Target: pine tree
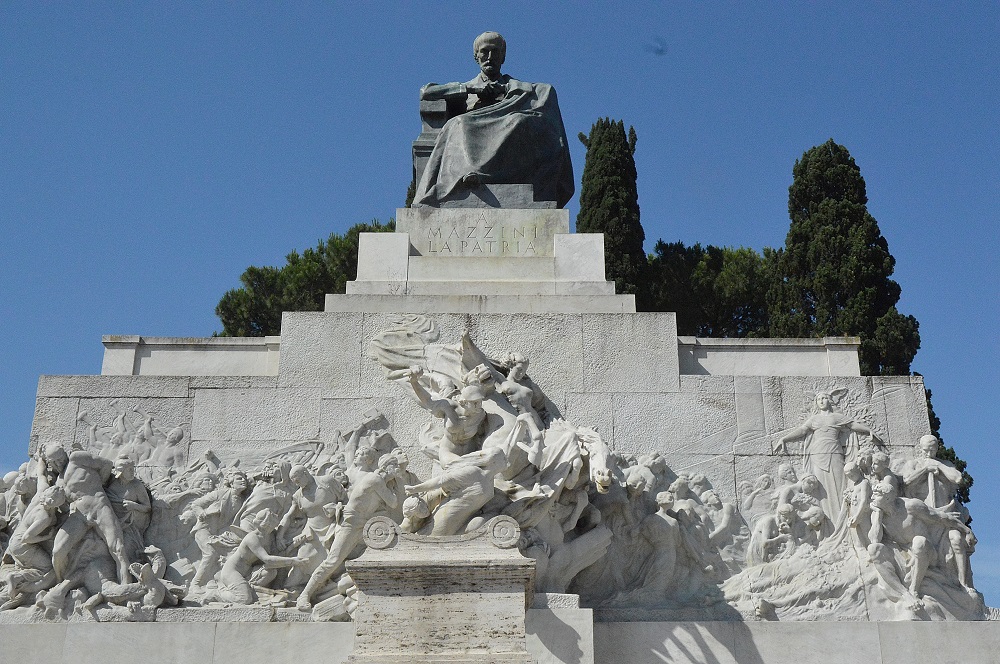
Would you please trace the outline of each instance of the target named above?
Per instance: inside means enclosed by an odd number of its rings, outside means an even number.
[[[895,306],[900,296],[900,286],[890,278],[895,262],[875,219],[868,213],[865,182],[849,151],[832,140],[805,152],[793,169],[793,182],[789,190],[789,211],[791,222],[784,249],[776,252],[767,298],[770,315],[770,335],[777,337],[859,336],[862,340],[859,354],[862,375],[907,375],[920,343],[916,318],[899,313]]]
[[[224,325],[220,336],[246,336],[257,337],[280,334],[281,317],[282,311],[319,311],[323,309],[326,293],[345,293],[347,282],[356,278],[359,237],[360,232],[391,232],[396,228],[393,219],[385,225],[374,219],[370,224],[356,224],[343,235],[332,233],[326,241],[320,240],[316,248],[308,248],[300,255],[296,250],[287,255],[286,264],[280,268],[249,266],[240,278],[242,286],[225,293],[216,307],[216,314]]]
[[[658,311],[674,311],[677,317],[678,334],[706,337],[737,337],[762,336],[767,330],[767,311],[764,299],[766,269],[764,257],[752,249],[695,245],[686,247],[682,242],[666,243],[660,240],[649,258],[648,284],[651,309]]]
[[[604,118],[594,124],[589,135],[580,134],[579,138],[587,149],[580,196],[580,208],[576,224],[577,233],[603,233],[605,237],[606,276],[615,281],[617,293],[637,295],[637,305],[642,309],[647,301],[645,283],[647,260],[643,247],[645,236],[641,225],[637,191],[637,176],[634,158],[637,138],[634,129],[630,127],[627,138],[623,122]]]

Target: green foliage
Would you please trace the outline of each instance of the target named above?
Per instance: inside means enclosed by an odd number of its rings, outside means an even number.
[[[932,403],[932,393],[930,389],[925,389],[925,393],[931,433],[938,438],[940,445],[937,457],[953,464],[962,474],[962,480],[957,491],[957,499],[964,504],[970,502],[970,491],[975,479],[967,472],[967,462],[959,457],[953,447],[946,446],[940,434],[940,428],[941,422],[934,410]]]
[[[623,122],[604,118],[594,124],[589,135],[578,135],[587,150],[580,194],[580,208],[576,223],[577,233],[605,233],[606,277],[615,281],[617,293],[636,294],[639,308],[645,308],[647,259],[643,249],[645,236],[641,225],[637,191],[637,177],[634,156],[637,138],[633,128],[626,134]]]
[[[766,279],[765,258],[751,249],[694,245],[689,247],[680,242],[666,243],[660,240],[649,258],[649,300],[653,310],[677,312],[678,334],[708,337],[743,337],[760,335],[767,329],[767,313],[764,297]]]
[[[385,225],[374,219],[370,224],[356,224],[343,235],[333,233],[326,241],[320,240],[317,247],[306,249],[301,255],[293,250],[286,258],[286,265],[280,268],[250,266],[240,277],[242,286],[225,293],[216,308],[216,314],[224,324],[221,336],[241,336],[256,337],[280,334],[281,316],[282,311],[318,311],[323,309],[326,293],[345,293],[347,282],[356,278],[359,232],[392,232],[396,227],[393,219]]]
[[[920,342],[916,318],[899,313],[895,307],[900,295],[900,286],[890,278],[895,262],[875,219],[868,213],[865,182],[847,149],[831,140],[806,152],[793,168],[793,182],[789,190],[789,211],[791,222],[784,249],[775,252],[771,282],[767,295],[771,336],[784,337],[860,336],[860,360],[862,375],[907,375]]]
[[[408,208],[412,206],[412,203],[415,196],[417,184],[415,170],[414,174],[408,187],[404,207]]]

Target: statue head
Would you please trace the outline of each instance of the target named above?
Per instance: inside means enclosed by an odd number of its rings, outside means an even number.
[[[216,476],[209,472],[205,471],[202,471],[195,474],[192,479],[191,482],[192,487],[198,490],[206,493],[211,491],[215,488],[217,480]]]
[[[355,454],[354,465],[364,470],[373,470],[380,456],[377,448],[366,445],[359,448]]]
[[[927,458],[936,458],[939,447],[939,440],[933,435],[928,434],[928,435],[923,436],[918,440],[917,451],[918,455]]]
[[[135,467],[135,462],[128,454],[122,454],[115,459],[114,466],[114,472],[115,476],[122,478],[126,480],[130,480],[134,477]]]
[[[171,429],[166,436],[166,442],[167,446],[175,446],[183,439],[184,433],[182,427],[176,427]]]
[[[795,509],[791,504],[784,504],[779,507],[776,513],[778,524],[790,524],[794,522],[797,517]]]
[[[49,443],[44,447],[43,456],[50,468],[60,474],[65,470],[69,460],[67,452],[63,446],[57,443]]]
[[[862,472],[860,467],[856,462],[850,461],[845,464],[844,471],[844,476],[856,483],[862,478]]]
[[[248,488],[249,482],[245,473],[236,469],[231,469],[226,471],[224,478],[224,484],[230,487],[238,494],[244,493]]]
[[[819,491],[821,485],[817,477],[811,474],[806,474],[802,479],[800,483],[805,491],[810,494],[814,494]]]
[[[267,534],[273,531],[278,526],[280,519],[277,515],[268,508],[265,508],[258,513],[255,520],[258,530],[263,534]]]
[[[65,504],[66,500],[65,491],[61,485],[55,485],[45,489],[41,495],[40,500],[46,509],[56,509]]]
[[[505,60],[506,48],[506,43],[504,39],[499,33],[488,31],[481,34],[475,39],[473,47],[474,51],[474,58],[479,65],[484,76],[490,80],[496,80],[500,75],[501,67]]]
[[[872,490],[872,506],[884,509],[890,505],[896,497],[897,492],[893,483],[884,481],[876,483]]]
[[[674,503],[674,497],[672,493],[668,491],[662,491],[657,493],[655,497],[656,502],[659,508],[663,510],[668,510],[672,508]]]
[[[723,506],[722,502],[715,491],[711,489],[708,489],[701,494],[700,498],[702,503],[713,508],[717,509]]]
[[[789,463],[785,462],[778,465],[778,477],[782,480],[789,483],[793,483],[797,481],[797,475],[793,466]]]
[[[478,412],[482,407],[482,402],[485,396],[481,388],[475,385],[470,385],[462,390],[457,399],[458,406],[465,412]]]
[[[306,467],[302,465],[294,465],[290,470],[289,477],[292,482],[301,488],[304,488],[310,485],[312,479],[312,475]]]

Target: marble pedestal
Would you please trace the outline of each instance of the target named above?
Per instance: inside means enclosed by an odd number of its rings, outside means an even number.
[[[348,660],[352,664],[427,663],[490,663],[533,664],[536,660],[526,651],[525,610],[531,603],[535,561],[518,553],[519,527],[514,519],[499,515],[469,534],[446,537],[406,535],[389,518],[375,517],[365,525],[366,553],[348,564],[348,572],[363,594],[355,618],[355,650]]]

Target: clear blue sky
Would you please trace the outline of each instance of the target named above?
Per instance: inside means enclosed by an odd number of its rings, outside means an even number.
[[[913,364],[933,390],[945,440],[958,448],[976,478],[972,508],[980,546],[973,560],[977,583],[992,605],[1000,605],[1000,510],[1000,482],[995,461],[998,357],[997,202],[1000,198],[999,8],[995,3],[691,3],[638,1],[614,9],[610,3],[342,3],[324,2],[4,3],[0,8],[0,314],[8,338],[0,346],[0,469],[12,469],[25,458],[38,375],[100,373],[103,334],[204,337],[221,328],[213,307],[249,264],[280,264],[286,253],[370,218],[388,219],[403,202],[410,177],[410,144],[419,131],[416,91],[423,83],[467,79],[475,73],[470,43],[484,29],[498,30],[509,40],[506,71],[519,78],[555,84],[570,138],[604,115],[635,125],[642,220],[650,249],[657,238],[748,247],[781,246],[788,226],[787,193],[793,163],[805,150],[832,137],[849,148],[867,181],[870,206],[897,261],[896,278],[903,288],[900,309],[921,321],[922,348]],[[571,139],[577,180],[583,171],[583,147]]]

